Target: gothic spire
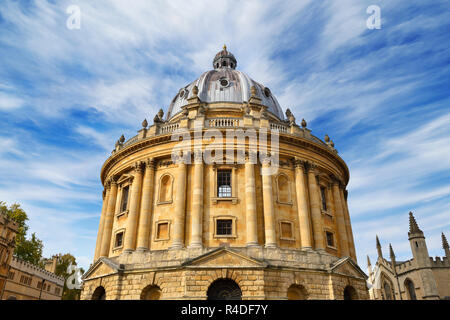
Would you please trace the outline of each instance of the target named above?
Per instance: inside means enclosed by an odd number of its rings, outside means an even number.
[[[370,266],[371,266],[371,262],[369,257],[367,254],[367,265]]]
[[[411,234],[414,233],[422,233],[422,232],[418,226],[418,225],[414,217],[412,212],[409,212],[409,219],[410,229],[409,233]]]
[[[389,247],[391,260],[395,260],[395,254],[394,252],[391,244],[389,244]]]
[[[384,257],[382,255],[382,250],[381,245],[377,234],[376,236],[376,248],[377,246],[378,257],[382,257],[380,258]]]
[[[446,237],[442,231],[442,245],[444,250],[447,249],[449,249],[449,245],[447,240]]]

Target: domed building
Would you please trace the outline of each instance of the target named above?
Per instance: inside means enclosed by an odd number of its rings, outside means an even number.
[[[367,299],[366,275],[357,265],[351,224],[346,200],[349,171],[327,135],[323,141],[311,134],[304,119],[298,125],[289,108],[284,113],[270,89],[237,70],[237,59],[225,47],[213,59],[213,68],[179,91],[171,102],[166,117],[161,109],[150,126],[145,119],[137,135],[127,140],[122,136],[101,169],[101,180],[104,186],[102,209],[93,264],[84,276],[82,299]]]

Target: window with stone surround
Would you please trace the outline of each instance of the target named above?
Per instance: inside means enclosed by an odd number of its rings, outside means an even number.
[[[237,195],[237,180],[236,165],[214,165],[213,172],[210,179],[211,187],[211,195],[212,204],[216,204],[220,201],[230,201],[234,204],[237,204],[238,200]]]
[[[235,238],[236,236],[236,217],[232,216],[217,216],[213,218],[214,224],[214,237],[217,238]]]
[[[125,230],[118,230],[120,231],[116,231],[114,241],[114,249],[122,248],[123,247],[123,243]]]
[[[294,233],[293,228],[294,230],[294,226],[292,222],[290,221],[280,221],[279,223],[280,235],[280,239],[283,240],[295,240]]]
[[[170,222],[168,221],[157,221],[156,224],[156,230],[155,237],[155,241],[159,241],[168,240],[170,239]]]
[[[129,189],[130,188],[128,184],[127,186],[123,187],[122,192],[121,207],[121,211],[119,212],[124,212],[126,211],[128,207]]]
[[[333,232],[329,231],[327,231],[325,232],[326,236],[327,246],[333,248],[335,248],[336,247],[335,242],[334,236]]]
[[[290,185],[290,181],[287,175],[283,173],[279,174],[276,179],[277,202],[280,204],[285,204],[292,205],[291,194]]]
[[[163,204],[172,203],[173,185],[173,177],[169,174],[163,174],[160,179],[159,187],[159,191],[158,204]]]
[[[322,208],[323,211],[327,211],[327,202],[326,191],[326,187],[322,186],[321,185],[320,189]]]
[[[231,176],[231,170],[218,170],[217,175],[217,183],[218,187],[217,194],[219,198],[228,198],[232,197]]]

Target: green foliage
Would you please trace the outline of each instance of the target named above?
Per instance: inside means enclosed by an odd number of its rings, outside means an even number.
[[[14,253],[15,256],[21,259],[29,262],[38,266],[43,267],[41,262],[42,256],[43,244],[41,240],[37,238],[35,233],[32,234],[30,239],[27,239],[26,236],[29,228],[27,224],[28,218],[27,214],[20,206],[20,204],[15,203],[8,207],[4,201],[0,201],[0,211],[4,214],[10,219],[17,222],[19,226],[17,235],[16,236],[16,245]]]
[[[81,290],[77,289],[69,289],[66,284],[67,278],[71,275],[67,271],[70,264],[77,265],[75,257],[69,253],[64,254],[58,254],[58,260],[55,273],[59,276],[61,276],[65,279],[63,291],[62,300],[79,300]],[[81,273],[84,273],[84,271],[81,267]]]

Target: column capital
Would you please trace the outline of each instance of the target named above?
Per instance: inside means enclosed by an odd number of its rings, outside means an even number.
[[[245,160],[246,162],[250,162],[252,164],[256,164],[257,162],[257,151],[251,150],[247,151],[245,151]]]
[[[113,186],[117,186],[117,184],[118,178],[116,176],[112,176],[109,178],[108,179],[106,183],[106,187],[109,189]]]
[[[144,162],[140,161],[137,162],[136,162],[132,165],[132,169],[133,169],[135,173],[142,173],[144,168]]]
[[[305,167],[307,172],[310,172],[315,173],[318,168],[317,164],[316,164],[313,162],[309,161],[305,161]]]
[[[148,168],[154,169],[156,164],[156,162],[154,158],[148,158],[145,162],[145,167]]]
[[[295,168],[301,168],[306,174],[306,167],[307,161],[303,160],[299,158],[295,157],[292,161],[294,165]]]

